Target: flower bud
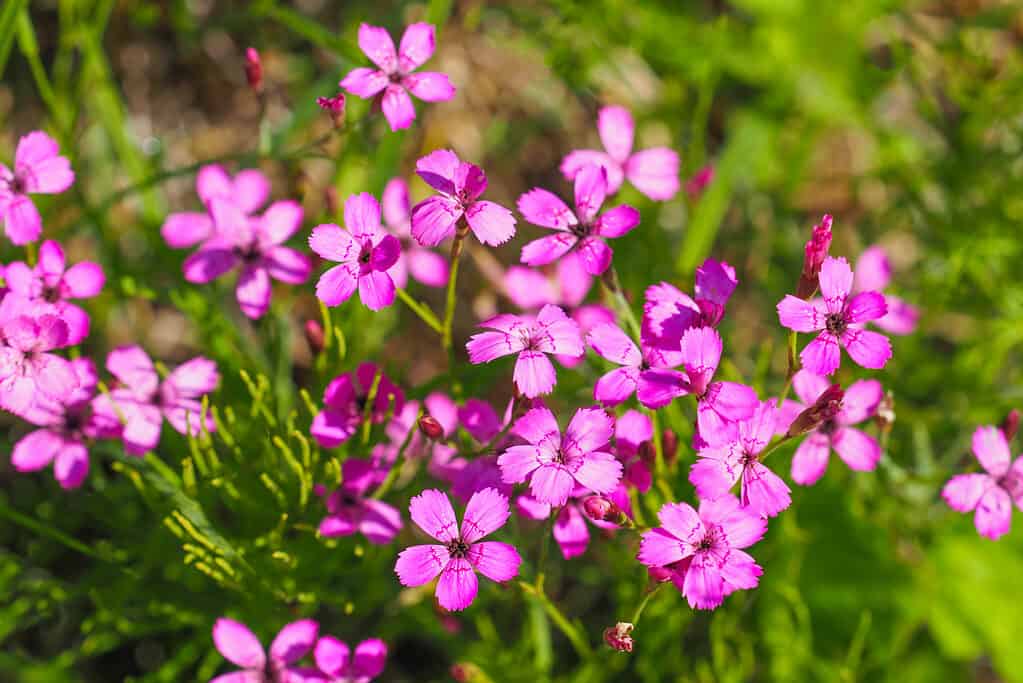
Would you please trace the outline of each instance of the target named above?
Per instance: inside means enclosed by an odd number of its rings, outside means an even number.
[[[648,465],[652,465],[656,458],[656,451],[653,444],[649,441],[644,441],[639,446],[636,453],[642,462]]]
[[[329,114],[332,120],[334,127],[338,129],[342,128],[345,122],[345,118],[346,102],[344,93],[339,93],[331,97],[318,97],[316,101],[320,108]]]
[[[786,434],[787,438],[798,436],[814,430],[823,423],[834,418],[841,408],[844,392],[840,385],[832,384],[818,397],[814,403],[799,414],[791,424]]]
[[[314,355],[319,354],[323,350],[325,342],[325,334],[321,323],[314,319],[309,319],[305,321],[304,332],[307,341]]]
[[[714,179],[715,172],[715,168],[713,164],[707,164],[696,172],[685,184],[685,191],[691,199],[697,199]]]
[[[418,419],[418,427],[421,433],[431,440],[440,440],[444,435],[444,428],[436,419],[429,415],[424,415]]]
[[[617,517],[620,511],[614,503],[606,497],[598,495],[593,495],[587,497],[583,502],[583,508],[585,513],[591,520],[598,521],[611,521]]]
[[[635,626],[631,623],[625,622],[618,622],[614,627],[605,629],[603,636],[605,643],[616,651],[632,653],[634,642],[630,634]]]
[[[713,327],[719,324],[723,317],[725,309],[723,305],[706,299],[696,299],[696,303],[700,310],[700,326],[706,326]]]
[[[250,47],[245,50],[245,63],[244,67],[247,81],[249,86],[257,95],[262,94],[263,90],[263,70],[259,53],[255,48]]]
[[[796,296],[803,299],[809,299],[817,291],[819,274],[824,260],[828,255],[832,237],[832,215],[825,214],[820,223],[814,226],[811,238],[805,245],[804,264],[797,287]]]
[[[1011,409],[1003,421],[1000,427],[1007,441],[1011,441],[1018,431],[1020,420],[1020,412],[1016,409]]]
[[[673,573],[672,570],[666,567],[648,567],[648,574],[651,580],[657,583],[664,583],[672,580]]]
[[[676,433],[668,429],[664,429],[662,433],[662,451],[665,464],[669,465],[673,465],[677,458],[679,441]]]

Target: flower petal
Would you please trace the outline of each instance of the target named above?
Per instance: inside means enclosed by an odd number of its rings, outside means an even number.
[[[315,645],[320,627],[316,621],[309,619],[304,619],[287,624],[279,632],[271,644],[269,651],[270,659],[275,662],[291,664],[299,660],[312,650]]]
[[[382,271],[371,270],[358,278],[360,299],[369,310],[378,311],[393,304],[396,292],[394,284],[389,274]]]
[[[415,117],[415,109],[407,90],[401,85],[391,83],[386,88],[382,97],[381,107],[392,131],[409,128]]]
[[[307,255],[289,247],[276,246],[269,249],[264,255],[264,264],[271,278],[291,284],[302,284],[308,279],[312,269],[312,263]]]
[[[247,626],[234,620],[226,618],[219,618],[214,625],[212,633],[215,646],[224,658],[239,667],[253,669],[263,669],[266,664],[266,657],[260,642]]]
[[[624,174],[639,191],[651,199],[657,201],[666,201],[672,199],[680,189],[679,166],[679,156],[674,150],[664,147],[658,147],[641,151],[632,155],[624,165]]]
[[[411,234],[419,244],[425,247],[433,247],[455,234],[456,224],[463,214],[463,210],[457,201],[448,197],[440,196],[432,196],[417,204],[413,207],[411,221]]]
[[[476,201],[466,209],[465,216],[472,231],[479,241],[490,246],[500,245],[514,237],[516,222],[512,212],[500,205],[489,201]]]
[[[884,367],[892,355],[891,343],[887,337],[879,333],[867,330],[850,328],[845,331],[841,338],[841,344],[855,362],[863,367],[871,369],[880,369]]]
[[[433,538],[444,543],[450,542],[458,538],[458,525],[453,508],[447,495],[436,489],[426,489],[410,500],[409,509],[412,521],[421,529]]]
[[[530,490],[534,498],[541,502],[557,507],[563,506],[567,501],[574,486],[574,478],[564,466],[559,464],[545,464],[534,471],[530,481]]]
[[[853,274],[848,262],[844,258],[826,257],[821,267],[819,277],[820,292],[823,297],[828,313],[835,314],[842,313],[852,288]]]
[[[398,56],[392,38],[386,29],[364,23],[358,29],[358,43],[360,48],[368,58],[376,64],[384,72],[389,74],[398,70]]]
[[[833,447],[842,459],[852,469],[858,471],[869,471],[875,468],[881,456],[881,448],[876,439],[855,428],[844,427],[835,431],[831,438],[831,442]]]
[[[464,542],[471,544],[483,538],[503,526],[510,515],[509,499],[494,488],[485,488],[473,493],[466,507],[461,528],[461,537]]]
[[[792,295],[786,295],[784,299],[776,305],[780,324],[785,327],[798,332],[811,332],[824,329],[826,322],[826,312],[822,310],[815,303],[806,301]]]
[[[834,373],[840,365],[840,347],[836,338],[828,332],[822,332],[805,347],[800,355],[803,366],[810,372],[824,376]]]
[[[497,582],[506,582],[517,576],[522,559],[516,549],[510,544],[491,541],[487,542],[475,543],[471,546],[467,555],[467,559],[475,569],[488,578]]]
[[[628,399],[632,394],[636,392],[641,371],[635,367],[620,367],[601,376],[594,385],[594,399],[607,406],[616,406]]]
[[[708,554],[701,554],[694,557],[685,574],[683,593],[692,608],[699,609],[714,609],[722,603],[724,595],[724,582],[720,571]]]
[[[1011,455],[1009,444],[1001,429],[991,426],[981,426],[976,429],[972,437],[972,450],[983,468],[993,477],[999,478],[1005,475],[1009,470]]]
[[[589,542],[589,531],[585,520],[577,505],[570,504],[562,508],[554,524],[552,531],[555,540],[558,544],[564,558],[569,559],[584,554]]]
[[[446,74],[435,72],[417,72],[403,78],[402,82],[411,94],[426,102],[439,102],[451,100],[456,95],[456,89]]]
[[[320,638],[316,644],[314,652],[314,660],[318,669],[331,677],[338,678],[347,673],[352,658],[347,644],[332,636],[328,635]]]
[[[960,512],[967,512],[975,509],[986,490],[996,484],[988,475],[976,473],[955,475],[943,487],[942,496],[951,508]]]
[[[994,540],[1009,532],[1012,506],[1009,494],[999,486],[992,486],[982,495],[976,509],[975,518],[975,525],[979,533],[984,537]]]
[[[628,205],[621,205],[608,210],[599,216],[595,225],[595,234],[609,238],[615,238],[625,235],[639,225],[641,216],[638,210]]]
[[[854,295],[847,305],[845,317],[849,323],[862,323],[883,317],[887,312],[887,304],[884,295],[873,291],[867,291]]]
[[[398,51],[399,69],[405,73],[409,72],[421,66],[433,55],[435,48],[435,29],[433,25],[421,22],[408,25],[400,41]]]
[[[376,95],[387,87],[390,82],[387,74],[372,68],[361,67],[351,70],[339,84],[341,88],[361,98],[369,98]]]
[[[556,383],[556,372],[550,361],[543,352],[531,350],[523,350],[519,354],[514,368],[513,381],[520,392],[527,398],[533,398],[550,393]]]
[[[586,272],[594,276],[602,275],[610,267],[613,256],[613,251],[601,238],[590,236],[579,242],[578,251]]]
[[[263,316],[269,308],[272,290],[269,274],[266,268],[257,266],[247,266],[241,271],[236,287],[236,298],[243,314],[250,319],[257,319]]]
[[[830,440],[826,435],[815,432],[808,435],[795,451],[791,465],[791,474],[793,481],[801,485],[808,486],[817,482],[823,475],[828,464],[830,449]]]
[[[599,109],[597,124],[600,137],[605,149],[611,157],[620,163],[624,163],[628,158],[632,150],[635,126],[632,116],[628,110],[620,106],[609,106]]]
[[[323,273],[317,283],[316,290],[316,295],[318,299],[328,306],[336,306],[348,300],[357,288],[359,279],[358,272],[358,266],[353,263],[343,263]]]
[[[441,573],[436,590],[436,596],[441,607],[451,611],[461,611],[470,606],[478,593],[478,581],[473,568],[469,561],[464,558],[453,558]]]

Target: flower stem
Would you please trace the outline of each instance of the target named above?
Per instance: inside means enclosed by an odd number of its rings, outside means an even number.
[[[537,589],[542,591],[544,574],[543,570],[545,565],[550,538],[552,536],[553,528],[561,508],[552,506],[550,516],[544,525],[544,529],[541,544],[540,553],[537,565],[537,580],[536,578]]]
[[[615,268],[612,265],[600,280],[603,287],[610,295],[620,318],[622,318],[629,328],[630,333],[638,340],[641,335],[641,329],[638,321],[636,318],[631,306],[626,299],[622,290],[619,277]]]
[[[792,386],[793,377],[800,368],[800,363],[797,354],[797,345],[798,333],[794,330],[789,332],[787,348],[787,362],[786,383],[777,401],[777,408],[782,406]]]
[[[415,300],[403,288],[396,288],[397,296],[429,327],[439,334],[443,334],[443,329],[441,324],[437,319],[433,312],[424,304]]]
[[[569,640],[581,659],[588,660],[592,654],[591,648],[577,625],[573,624],[547,596],[542,589],[520,580],[519,584],[526,595],[540,603],[551,619]]]
[[[458,225],[451,251],[451,267],[446,296],[445,314],[441,332],[443,348],[449,353],[449,368],[453,366],[452,337],[452,327],[456,298],[456,286],[459,267],[459,260],[464,244],[464,240],[468,232],[468,225],[463,218]]]
[[[768,455],[769,455],[779,447],[793,438],[787,434],[785,434],[775,440],[766,447],[764,451],[761,452],[758,458],[761,462],[765,460]]]
[[[642,600],[634,612],[630,621],[635,626],[637,625],[643,612],[653,596],[660,590],[664,583],[660,583],[651,589],[647,590]]]
[[[424,412],[421,407],[417,414],[416,419],[410,428],[397,453],[393,464],[385,479],[370,498],[379,500],[390,490],[398,476],[402,459],[418,428],[418,421],[423,416]]]

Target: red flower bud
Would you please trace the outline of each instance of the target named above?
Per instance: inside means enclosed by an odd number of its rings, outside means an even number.
[[[256,94],[261,94],[263,90],[263,70],[259,53],[255,48],[250,47],[245,50],[245,63],[244,67],[248,84]]]
[[[323,328],[320,322],[314,319],[310,319],[305,322],[304,331],[307,342],[314,354],[318,354],[323,351],[325,340],[325,336]]]
[[[595,521],[611,521],[616,518],[620,512],[617,506],[610,500],[604,496],[594,495],[586,498],[583,502],[583,508],[586,515],[591,519]]]
[[[1020,411],[1016,409],[1011,409],[1001,424],[1001,429],[1007,441],[1011,441],[1017,433],[1018,431],[1020,420]]]
[[[666,567],[648,567],[648,574],[651,580],[658,583],[664,583],[672,580],[673,571]]]
[[[339,128],[343,127],[345,120],[346,101],[344,93],[339,93],[331,97],[317,97],[317,104],[330,115],[335,128]]]
[[[834,418],[841,408],[842,401],[844,397],[844,390],[837,384],[832,384],[818,397],[814,404],[807,408],[798,415],[789,427],[786,436],[790,438],[812,431],[826,421]]]
[[[606,644],[617,651],[632,653],[634,644],[633,638],[630,635],[634,627],[633,623],[623,622],[619,622],[613,627],[604,630],[603,637]]]
[[[444,428],[436,419],[429,415],[424,415],[418,419],[419,430],[428,438],[432,440],[440,440],[444,435]]]
[[[653,445],[650,441],[644,441],[638,446],[637,453],[641,461],[648,465],[652,465],[654,463],[656,456],[656,451]]]
[[[811,238],[805,245],[804,264],[797,287],[796,296],[803,299],[809,299],[817,290],[820,270],[824,260],[828,255],[832,237],[832,215],[825,214],[820,223],[814,226]]]
[[[677,434],[669,429],[665,429],[662,433],[662,449],[664,461],[669,466],[673,464],[677,458],[679,442]]]
[[[715,168],[713,164],[707,164],[696,172],[685,184],[685,190],[691,199],[695,199],[699,197],[710,183],[714,180]]]

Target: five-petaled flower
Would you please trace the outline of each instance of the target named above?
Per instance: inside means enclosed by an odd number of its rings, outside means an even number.
[[[607,171],[602,166],[590,165],[581,169],[575,176],[575,209],[574,213],[559,197],[546,190],[537,187],[519,197],[518,206],[520,213],[532,224],[555,230],[555,234],[532,241],[522,248],[521,262],[534,267],[549,264],[573,249],[577,250],[587,273],[595,276],[604,273],[611,264],[613,253],[602,238],[615,238],[626,234],[639,224],[641,214],[634,208],[624,204],[598,215],[607,194]]]
[[[386,644],[382,640],[375,638],[364,640],[357,645],[353,655],[346,643],[332,636],[327,635],[320,638],[314,650],[314,659],[319,670],[327,676],[326,683],[367,683],[381,674],[385,667],[388,650]]]
[[[348,536],[357,533],[363,534],[372,544],[385,544],[390,543],[402,528],[401,512],[389,504],[369,497],[370,490],[377,487],[386,476],[388,469],[371,460],[350,457],[342,465],[342,480],[340,486],[326,497],[325,502],[328,512],[318,527],[319,534],[326,537]]]
[[[209,203],[215,198],[231,201],[246,215],[252,215],[265,205],[270,195],[271,187],[269,179],[259,169],[244,169],[232,176],[219,164],[210,164],[200,168],[196,178],[196,190],[207,212],[186,211],[169,214],[161,228],[161,234],[167,245],[173,248],[186,248],[194,246],[210,237],[214,229],[213,221],[208,212]]]
[[[65,359],[49,352],[67,345],[69,329],[64,320],[52,314],[35,315],[29,313],[15,315],[3,322],[0,327],[3,343],[0,347],[0,407],[18,415],[23,415],[30,410],[36,401],[61,402],[79,386],[78,378],[71,364]],[[4,304],[21,299],[9,293],[5,298]]]
[[[379,69],[360,67],[349,72],[340,83],[340,87],[361,98],[380,96],[382,110],[392,131],[408,128],[415,118],[415,110],[409,92],[425,102],[447,101],[454,97],[455,90],[447,75],[437,72],[413,72],[432,57],[435,47],[435,29],[431,24],[415,23],[407,27],[396,51],[392,38],[386,29],[363,23],[358,30],[358,42],[361,49]]]
[[[1023,455],[1012,460],[1008,441],[1001,430],[992,426],[980,426],[974,433],[972,441],[972,451],[985,472],[955,475],[943,488],[942,495],[949,506],[960,512],[976,511],[974,519],[977,530],[981,535],[993,540],[1007,533],[1010,529],[1012,502],[1023,510]]]
[[[212,632],[214,644],[222,656],[242,670],[217,676],[209,683],[290,683],[294,681],[308,681],[323,680],[312,667],[299,667],[294,665],[314,649],[316,645],[319,627],[315,620],[305,619],[287,624],[281,629],[271,644],[269,652],[265,652],[259,640],[246,625],[228,618],[220,618],[215,622]]]
[[[448,496],[437,489],[428,489],[411,499],[409,509],[412,520],[419,528],[442,544],[420,545],[407,548],[399,554],[394,570],[404,586],[419,586],[440,577],[436,587],[436,596],[441,607],[453,611],[463,610],[472,603],[478,591],[477,571],[495,582],[506,582],[517,576],[522,559],[515,548],[507,543],[481,540],[505,524],[510,514],[508,498],[491,487],[473,493],[466,506],[463,523],[459,526]]]
[[[42,220],[29,194],[58,194],[69,188],[76,178],[67,158],[59,154],[58,143],[42,131],[34,131],[20,138],[16,150],[13,170],[0,163],[0,219],[4,224],[6,234],[13,244],[21,245],[33,242],[39,238],[42,228]]]

